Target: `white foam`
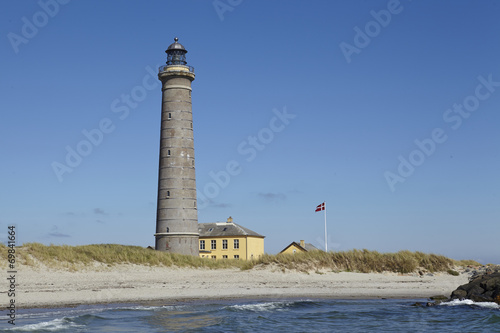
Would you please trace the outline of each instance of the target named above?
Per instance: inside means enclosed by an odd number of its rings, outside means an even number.
[[[172,311],[176,311],[183,310],[187,307],[183,305],[165,305],[163,306],[136,306],[119,308],[116,309],[125,310],[148,311],[165,310]]]
[[[265,303],[246,304],[229,306],[229,308],[240,310],[254,311],[257,312],[262,311],[283,310],[287,307],[293,304],[295,302],[263,302]]]
[[[83,325],[79,325],[75,323],[70,321],[66,318],[60,318],[49,321],[17,327],[12,329],[14,331],[36,331],[40,330],[49,331],[57,331],[63,329],[76,328],[80,328],[85,326]]]
[[[447,302],[443,302],[439,305],[452,306],[469,305],[473,305],[486,308],[496,309],[500,309],[500,305],[496,303],[492,302],[475,302],[471,300],[467,299],[463,299],[465,300],[454,300]]]

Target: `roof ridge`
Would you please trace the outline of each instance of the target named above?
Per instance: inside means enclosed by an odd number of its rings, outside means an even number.
[[[249,235],[250,234],[246,231],[245,231],[243,227],[233,222],[234,225],[242,231],[245,235]]]

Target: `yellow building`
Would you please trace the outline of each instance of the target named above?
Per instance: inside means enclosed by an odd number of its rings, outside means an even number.
[[[320,250],[310,243],[305,243],[305,241],[300,239],[300,243],[293,242],[280,252],[280,254],[294,254],[298,252],[307,252],[309,251]]]
[[[247,260],[256,259],[264,254],[264,236],[261,235],[251,230],[234,223],[232,218],[228,217],[227,222],[207,223],[199,223],[199,254],[201,258],[224,259],[238,259]]]

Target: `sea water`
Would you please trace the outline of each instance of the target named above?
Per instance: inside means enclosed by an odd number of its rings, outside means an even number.
[[[404,299],[343,300],[333,299],[265,299],[263,300],[210,300],[183,302],[161,305],[113,304],[44,309],[19,310],[16,315],[16,326],[8,325],[6,311],[0,326],[0,332],[173,332],[360,332],[500,332],[500,305],[493,303],[475,303],[471,301],[455,301],[432,307],[415,306],[416,301],[425,304],[428,300],[416,299],[412,300]]]

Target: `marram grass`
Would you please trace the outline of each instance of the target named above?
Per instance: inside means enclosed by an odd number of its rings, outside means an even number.
[[[432,272],[446,272],[457,266],[464,266],[471,265],[480,266],[480,264],[474,261],[458,261],[439,255],[431,254],[427,254],[420,252],[400,251],[396,253],[381,253],[364,249],[365,250],[355,250],[336,252],[313,251],[291,255],[277,254],[279,255],[265,255],[252,265],[260,264],[263,265],[274,264],[286,269],[294,269],[304,271],[309,271],[323,269],[331,270],[337,272],[345,271],[350,272],[360,272],[364,273],[375,272],[386,272],[409,273],[424,270]]]
[[[16,265],[37,266],[38,262],[49,267],[76,270],[89,265],[99,263],[111,266],[117,264],[134,264],[138,265],[216,269],[225,268],[251,269],[257,266],[273,265],[279,268],[306,272],[324,270],[368,273],[369,272],[387,272],[409,273],[421,270],[426,270],[432,272],[447,272],[457,266],[465,266],[469,265],[480,266],[477,262],[469,260],[463,261],[458,261],[439,255],[418,252],[402,251],[395,253],[380,253],[376,251],[362,250],[356,250],[337,252],[314,251],[303,253],[270,255],[266,254],[257,260],[248,261],[240,260],[215,260],[183,255],[166,253],[137,246],[131,246],[111,244],[85,245],[81,246],[53,245],[48,246],[38,243],[28,243],[16,249]],[[7,263],[8,248],[1,243],[0,248],[0,257],[4,267]]]
[[[57,268],[68,268],[75,270],[83,266],[91,265],[95,263],[107,264],[109,266],[117,264],[132,264],[150,266],[154,266],[202,268],[216,269],[217,268],[238,268],[243,266],[243,261],[225,260],[209,260],[191,256],[175,254],[170,254],[137,246],[131,246],[112,244],[82,245],[83,246],[53,245],[48,246],[38,243],[27,243],[16,249],[16,255],[18,264],[32,266],[36,266],[37,262],[44,264],[45,266]],[[7,262],[7,247],[2,244],[0,250],[1,252],[2,262]]]

